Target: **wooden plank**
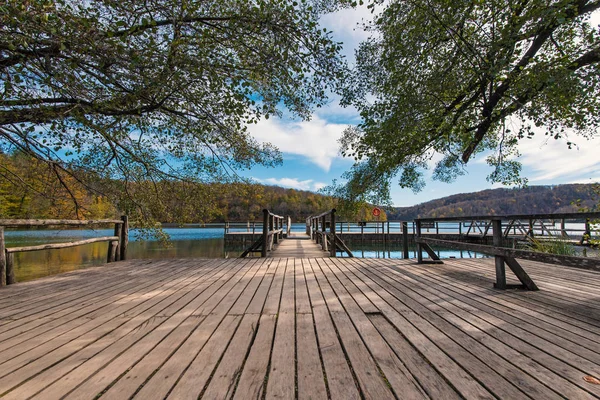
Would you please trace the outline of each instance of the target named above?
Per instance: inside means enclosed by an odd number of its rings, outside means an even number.
[[[28,282],[8,287],[2,291],[2,297],[7,305],[0,310],[0,318],[11,321],[37,312],[35,306],[41,306],[45,309],[57,302],[53,300],[66,301],[68,297],[75,296],[104,285],[109,282],[113,284],[119,281],[124,276],[129,276],[135,267],[131,266],[122,269],[118,268],[115,272],[111,266],[105,265],[104,268],[93,267],[58,275],[64,276],[61,282],[56,276],[49,281],[49,286],[42,286],[32,285]],[[10,295],[14,295],[14,301],[10,302]],[[47,281],[47,278],[43,278],[39,281]],[[65,297],[65,292],[70,293]]]
[[[476,315],[490,324],[493,328],[487,328],[486,332],[518,351],[524,354],[574,383],[585,389],[584,384],[577,378],[581,373],[596,374],[598,366],[573,354],[556,347],[540,338],[525,331],[528,327],[525,323],[521,323],[519,327],[512,325],[501,319],[500,315],[491,310],[482,303],[471,302],[471,296],[465,296],[455,293],[447,292],[446,284],[440,280],[439,290],[456,298],[456,301],[445,297],[445,301],[452,301],[458,306],[465,309],[467,315]],[[559,360],[567,358],[569,364],[578,366],[580,373]],[[586,390],[600,393],[600,388],[590,387]],[[538,349],[544,348],[543,352]],[[427,275],[422,277],[426,279]]]
[[[359,383],[362,392],[365,397],[375,399],[393,398],[393,395],[384,378],[379,374],[375,374],[374,371],[379,371],[377,365],[359,335],[327,280],[318,266],[312,263],[314,273],[337,330],[352,368]]]
[[[211,379],[206,390],[202,393],[202,397],[209,399],[221,399],[232,398],[248,351],[257,331],[259,319],[259,314],[245,314],[236,332]],[[197,381],[193,381],[195,386],[200,386],[201,382]],[[195,399],[199,397],[190,397]],[[180,398],[171,396],[174,398]]]
[[[359,334],[396,395],[408,399],[422,399],[428,397],[403,363],[390,348],[370,321],[360,308],[352,296],[348,294],[345,285],[352,286],[349,280],[344,275],[336,276],[331,269],[325,266],[325,259],[321,263],[321,269],[326,276],[330,285],[338,297]]]
[[[512,382],[518,382],[519,389],[534,398],[560,398],[560,396],[539,382],[538,374],[544,373],[543,369],[536,369],[537,374],[527,375],[514,366],[514,359],[506,357],[507,351],[496,353],[480,343],[486,332],[480,332],[476,335],[479,330],[461,322],[446,311],[438,313],[439,309],[438,304],[444,304],[448,301],[445,297],[440,299],[436,302],[430,299],[426,292],[435,292],[435,288],[421,287],[418,282],[411,280],[411,274],[405,273],[402,281],[398,280],[395,286],[413,300],[408,302],[413,309],[421,314],[428,312],[428,321],[451,336],[459,345],[468,350],[504,378]],[[477,373],[475,377],[497,393],[497,386]],[[520,366],[526,369],[531,369],[527,363]],[[403,285],[408,281],[411,285]],[[382,267],[381,271],[386,275]],[[506,392],[509,388],[503,388]]]
[[[325,376],[327,377],[327,384],[331,398],[335,400],[356,399],[360,398],[357,381],[353,375],[339,339],[320,289],[313,272],[311,265],[311,260],[303,260],[303,267],[313,311],[314,320],[316,329],[320,354],[323,362]]]
[[[271,349],[275,329],[276,315],[268,314],[263,314],[260,318],[259,325],[256,336],[247,359],[244,365],[235,393],[234,399],[244,400],[245,399],[259,399],[263,396],[265,380],[271,353]]]
[[[403,304],[394,297],[386,290],[382,290],[387,284],[371,274],[366,266],[357,265],[356,268],[352,268],[353,272],[358,276],[366,286],[362,290],[369,298],[382,312],[389,321],[435,368],[464,398],[484,398],[491,399],[495,397],[469,374],[463,368],[462,364],[450,357],[438,347],[434,340],[439,339],[451,344],[452,340],[441,332],[434,334],[425,334],[414,326],[412,322],[413,317],[418,317]]]
[[[550,324],[538,319],[532,319],[532,316],[538,316],[531,311],[526,311],[525,315],[511,307],[506,306],[502,299],[489,293],[469,288],[464,288],[458,292],[469,292],[469,297],[489,307],[490,312],[499,317],[525,329],[536,335],[572,352],[595,362],[600,363],[600,356],[596,356],[600,351],[600,344],[596,341],[587,339],[577,334],[573,334],[562,330],[555,323]],[[591,354],[586,350],[592,350]]]
[[[369,318],[396,354],[400,357],[407,367],[415,377],[428,396],[433,399],[460,399],[460,397],[455,389],[447,382],[443,378],[427,361],[421,354],[414,349],[411,345],[385,318],[382,314],[371,314]]]
[[[291,399],[295,399],[295,376],[296,370],[295,366],[296,352],[295,322],[294,273],[293,261],[289,260],[284,278],[282,293],[274,340],[266,391],[266,399],[272,399],[276,398]]]
[[[119,282],[104,288],[101,286],[98,291],[92,291],[67,303],[62,303],[56,307],[32,314],[4,326],[0,330],[0,352],[42,334],[48,340],[52,337],[73,328],[86,322],[87,320],[79,317],[87,316],[91,313],[96,313],[104,307],[110,307],[113,303],[118,301],[127,294],[127,288],[140,287],[151,284],[136,277],[129,279],[123,279]],[[178,267],[174,267],[172,271],[177,271]],[[177,274],[172,277],[176,278]]]
[[[541,327],[567,339],[571,338],[581,345],[583,345],[595,351],[600,352],[600,348],[588,347],[588,343],[592,346],[597,346],[600,341],[600,324],[595,325],[572,318],[572,313],[567,315],[554,311],[554,308],[548,308],[543,306],[539,301],[542,296],[535,296],[535,298],[528,296],[521,296],[515,293],[510,293],[510,296],[506,296],[493,298],[494,302],[507,307],[502,309],[515,313],[512,315],[524,317],[531,322],[530,318],[535,318],[536,324]],[[564,330],[575,334],[579,336],[562,336],[561,331]],[[487,293],[483,290],[478,290],[475,288],[472,293]],[[554,328],[559,328],[558,332]]]
[[[43,335],[27,342],[27,346],[18,346],[2,353],[3,361],[2,366],[3,376],[0,380],[0,392],[6,390],[4,385],[15,385],[16,379],[13,374],[23,380],[27,375],[22,367],[27,364],[27,370],[31,373],[45,368],[49,365],[73,351],[87,345],[123,323],[126,318],[120,316],[144,306],[151,305],[153,300],[164,290],[168,290],[169,286],[160,281],[156,282],[152,285],[141,288],[135,288],[125,297],[121,299],[122,304],[117,307],[113,307],[109,312],[91,320],[87,320],[86,323],[47,341]],[[144,295],[147,291],[154,289],[151,296]],[[39,362],[32,362],[40,357]],[[167,278],[166,273],[163,279]],[[63,355],[57,358],[58,354]],[[18,368],[22,368],[13,373]],[[179,283],[175,280],[174,284]]]
[[[207,291],[186,306],[176,314],[178,320],[171,324],[175,329],[171,340],[161,342],[168,350],[172,341],[182,343],[160,367],[150,376],[145,376],[148,380],[136,396],[143,399],[163,399],[171,390],[181,375],[194,361],[197,355],[210,339],[233,304],[243,291],[250,279],[244,277],[247,275],[252,278],[261,264],[254,260],[240,260],[245,266],[238,272],[234,271],[215,285],[211,285]],[[149,372],[156,358],[156,354],[140,367]],[[94,391],[101,391],[112,382],[107,380],[94,385]],[[139,386],[123,383],[131,389]],[[161,346],[158,351],[162,352],[166,350]],[[233,259],[230,264],[237,265]],[[118,374],[114,374],[114,379],[118,378]],[[137,353],[136,349],[131,349]]]
[[[227,347],[238,326],[242,317],[238,315],[226,315],[219,327],[211,337],[193,362],[181,377],[177,384],[169,394],[167,398],[180,400],[191,399],[195,400],[198,399],[204,387],[210,378],[213,371],[219,362],[223,353]],[[240,341],[249,340],[253,325],[258,318],[255,316],[245,317],[246,325],[241,337]],[[225,388],[228,393],[233,389],[230,383]],[[223,397],[214,397],[217,398],[225,398]]]
[[[514,375],[515,371],[523,371],[530,376],[526,375],[521,372],[517,380],[526,390],[528,395],[543,398],[557,398],[560,393],[567,398],[585,398],[590,396],[566,380],[561,376],[554,373],[541,365],[487,334],[491,326],[483,321],[477,322],[479,318],[473,313],[464,311],[443,297],[436,296],[435,286],[428,285],[420,287],[419,283],[410,278],[406,278],[422,297],[422,302],[430,302],[430,309],[435,311],[449,322],[465,332],[498,355],[496,366],[506,364],[505,360],[514,365],[505,367],[511,370],[507,376]],[[552,388],[555,392],[550,391],[545,388],[540,388],[536,380]],[[535,386],[531,387],[531,381]]]
[[[320,360],[312,314],[302,313],[296,315],[296,328],[297,346],[299,350],[297,355],[298,399],[324,399],[328,397],[323,374],[323,367]]]
[[[312,314],[312,310],[309,298],[304,274],[303,264],[304,260],[299,259],[290,260],[291,263],[293,260],[295,271],[295,305],[297,314]]]
[[[40,396],[49,397],[63,396],[79,385],[74,393],[99,392],[103,390],[106,382],[110,383],[113,377],[117,376],[140,358],[159,341],[183,320],[192,313],[199,303],[203,303],[211,294],[210,289],[216,290],[215,285],[204,286],[199,285],[173,303],[169,304],[166,309],[162,309],[157,317],[131,320],[136,328],[129,331],[127,335],[121,337],[117,340],[111,340],[108,347],[103,345],[104,349],[82,363],[68,374],[68,380],[62,379],[51,385],[42,392]],[[161,329],[153,330],[160,325]]]
[[[81,346],[87,342],[86,336],[82,336],[76,341],[71,341],[67,345],[47,354],[43,359],[50,363],[63,359],[60,364],[54,365],[52,369],[48,369],[9,394],[8,397],[21,398],[26,397],[43,389],[68,373],[69,380],[61,379],[56,386],[60,389],[70,385],[69,381],[77,381],[73,370],[83,364],[97,363],[100,358],[92,358],[104,350],[110,348],[114,349],[120,346],[119,340],[123,338],[129,339],[131,335],[150,324],[155,323],[156,317],[166,312],[166,308],[171,307],[178,302],[185,302],[185,297],[189,298],[194,296],[193,290],[197,288],[192,281],[187,285],[182,282],[174,281],[173,285],[182,284],[181,290],[176,290],[170,297],[156,296],[137,307],[137,311],[127,311],[130,317],[115,318],[92,333],[91,340],[101,338],[86,347]],[[15,376],[7,376],[1,380],[2,384],[14,385],[31,374],[39,371],[52,364],[47,364],[36,362],[28,365],[15,372]],[[110,331],[110,324],[115,324],[118,328]],[[167,283],[165,290],[169,290],[171,285]],[[215,264],[215,266],[221,267],[223,263]],[[165,318],[158,318],[159,321]],[[69,354],[73,354],[66,358]]]

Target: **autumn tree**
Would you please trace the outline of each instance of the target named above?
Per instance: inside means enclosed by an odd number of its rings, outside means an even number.
[[[343,67],[338,55],[340,47],[318,23],[319,15],[337,5],[333,1],[241,0],[200,1],[150,0],[142,2],[131,0],[7,0],[0,5],[0,150],[6,154],[17,151],[44,162],[57,177],[67,172],[90,189],[104,188],[101,184],[114,183],[113,193],[129,197],[130,212],[147,213],[148,194],[130,197],[144,188],[157,193],[155,184],[163,179],[182,179],[194,182],[224,181],[236,177],[236,171],[257,164],[271,166],[281,162],[281,154],[269,144],[259,144],[247,132],[247,125],[281,112],[281,105],[295,116],[309,118],[312,107],[324,104],[327,90],[332,88]],[[0,174],[7,176],[6,168],[0,167]]]
[[[519,140],[535,135],[532,127],[544,127],[548,136],[567,139],[565,148],[572,145],[573,137],[565,138],[570,130],[584,138],[592,138],[600,122],[599,70],[600,40],[597,27],[589,23],[590,15],[600,7],[600,2],[591,0],[411,0],[405,1],[391,0],[371,23],[372,37],[361,44],[357,52],[357,65],[345,91],[345,101],[360,109],[363,120],[358,126],[347,129],[342,139],[343,154],[356,158],[356,163],[346,176],[345,196],[349,199],[389,198],[390,181],[398,178],[401,186],[419,190],[423,184],[423,172],[436,154],[442,154],[433,171],[434,179],[450,181],[464,172],[463,166],[478,153],[488,152],[487,162],[495,168],[489,178],[492,182],[521,183],[519,164],[514,160]]]

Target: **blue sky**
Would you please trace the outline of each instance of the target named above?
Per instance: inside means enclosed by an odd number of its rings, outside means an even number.
[[[251,133],[257,140],[273,143],[283,152],[284,165],[274,168],[256,167],[242,174],[264,184],[315,191],[337,179],[352,165],[352,160],[341,158],[337,141],[346,127],[358,123],[360,119],[355,109],[341,107],[333,96],[328,106],[317,110],[310,121],[296,121],[288,119],[268,119],[249,127]],[[541,129],[532,139],[523,139],[519,145],[521,155],[518,159],[523,165],[522,176],[527,177],[530,185],[549,185],[569,183],[588,183],[600,181],[600,137],[590,140],[573,135],[568,139],[577,145],[569,150],[566,144],[567,138],[561,140],[547,139]],[[411,190],[401,189],[397,184],[393,184],[392,199],[395,206],[409,206],[453,194],[471,192],[503,186],[490,184],[485,178],[492,170],[485,162],[485,155],[480,155],[468,164],[465,175],[450,184],[435,181],[427,174],[425,189],[415,194]],[[322,25],[333,31],[335,40],[345,43],[343,53],[351,63],[354,58],[354,48],[369,35],[356,25],[370,17],[370,13],[365,7],[354,10],[344,10],[322,17]],[[600,19],[594,16],[593,21],[597,25]]]

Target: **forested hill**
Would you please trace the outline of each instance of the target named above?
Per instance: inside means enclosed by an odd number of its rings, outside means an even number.
[[[459,194],[438,199],[410,207],[402,207],[392,210],[388,210],[388,220],[410,220],[420,217],[441,217],[487,215],[577,212],[579,208],[576,203],[588,208],[594,207],[599,200],[594,194],[593,184],[566,184],[554,186],[534,186],[518,189],[494,189],[471,193]]]

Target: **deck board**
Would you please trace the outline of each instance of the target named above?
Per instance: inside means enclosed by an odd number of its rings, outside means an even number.
[[[0,371],[0,395],[8,399],[118,399],[253,398],[300,399],[489,398],[600,399],[600,386],[585,382],[584,376],[600,377],[600,273],[529,262],[522,263],[541,291],[493,290],[494,272],[493,259],[452,259],[441,265],[418,265],[412,260],[309,258],[277,258],[261,259],[134,260],[72,272],[0,289]]]

